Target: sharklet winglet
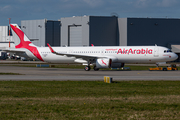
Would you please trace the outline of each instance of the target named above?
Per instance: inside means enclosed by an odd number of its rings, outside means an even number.
[[[52,53],[56,53],[55,52],[51,46],[49,46],[51,45],[47,43],[47,44],[49,48]]]

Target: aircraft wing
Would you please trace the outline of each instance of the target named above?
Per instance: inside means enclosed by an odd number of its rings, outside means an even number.
[[[107,57],[103,57],[91,55],[81,55],[75,54],[63,53],[59,53],[53,50],[53,49],[48,43],[47,46],[48,44],[50,51],[51,49],[51,52],[57,55],[66,55],[68,57],[72,57],[81,58],[85,60],[94,59],[101,58],[105,58]]]

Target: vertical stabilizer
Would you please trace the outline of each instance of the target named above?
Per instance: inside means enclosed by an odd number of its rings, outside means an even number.
[[[16,48],[25,48],[23,46],[31,45],[32,46],[36,47],[28,38],[24,33],[19,27],[17,24],[10,24],[12,30],[13,38],[15,45]]]
[[[13,38],[15,44],[15,48],[17,49],[24,48],[28,50],[36,56],[39,60],[43,61],[43,60],[40,54],[39,53],[38,48],[37,50],[37,46],[34,45],[28,38],[24,33],[19,27],[17,24],[10,24],[12,30]]]

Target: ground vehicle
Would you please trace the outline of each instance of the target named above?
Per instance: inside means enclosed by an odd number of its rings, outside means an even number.
[[[167,71],[178,70],[178,67],[177,69],[176,64],[171,64],[171,66],[170,67],[166,66],[168,67],[159,67],[153,68],[149,68],[150,71]]]

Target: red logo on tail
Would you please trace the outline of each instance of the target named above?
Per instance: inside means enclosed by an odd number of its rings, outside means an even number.
[[[32,52],[39,60],[43,61],[42,57],[41,57],[37,48],[33,46],[28,45],[32,42],[28,41],[24,41],[24,34],[21,30],[16,27],[12,25],[10,25],[11,27],[18,36],[20,38],[20,42],[19,45],[14,46],[17,48],[25,48]]]

